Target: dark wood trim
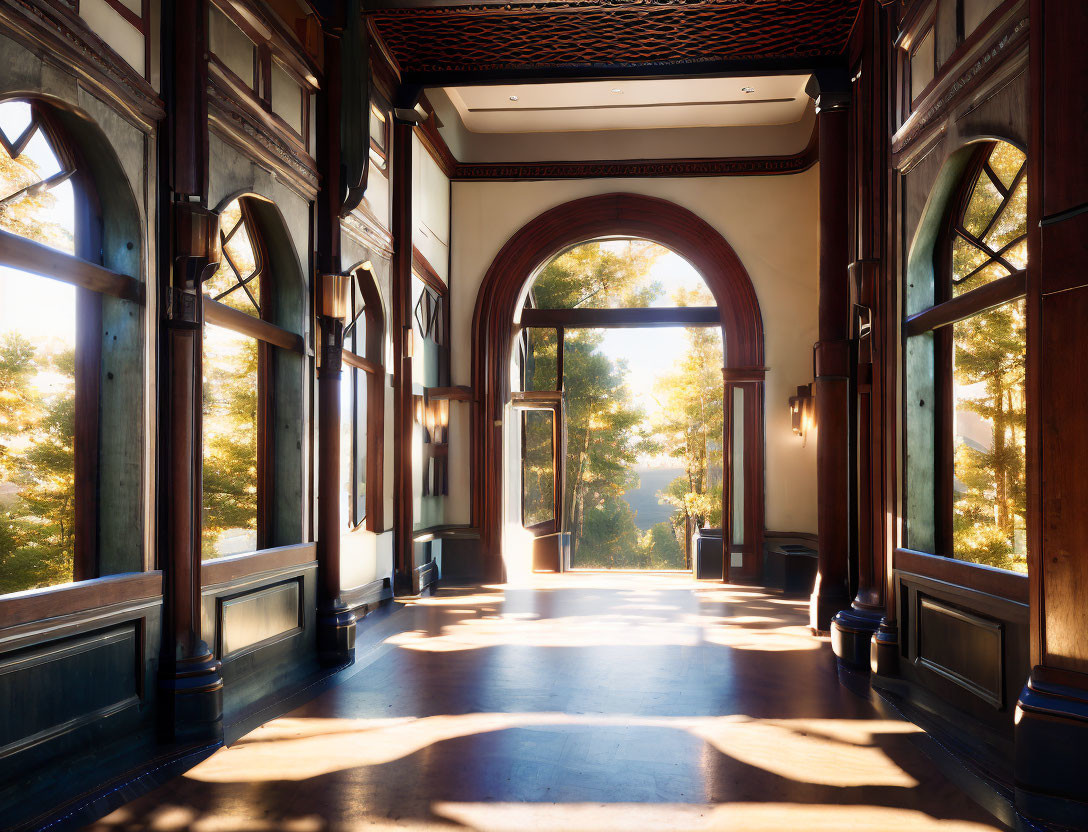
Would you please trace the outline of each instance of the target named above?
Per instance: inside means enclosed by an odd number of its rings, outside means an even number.
[[[724,381],[728,383],[763,382],[765,378],[767,368],[763,367],[726,367],[723,370]]]
[[[112,271],[100,265],[65,253],[9,232],[0,230],[0,262],[8,266],[35,274],[73,284],[82,288],[142,304],[145,300],[145,288],[143,283],[135,278]]]
[[[1020,271],[982,286],[974,290],[929,308],[907,318],[905,324],[905,335],[913,336],[948,326],[966,318],[1024,296],[1026,289],[1026,272]]]
[[[677,307],[673,308],[624,308],[606,309],[584,308],[562,309],[524,309],[521,314],[521,326],[528,327],[576,329],[584,328],[653,327],[678,326],[721,326],[721,317],[717,307]]]
[[[146,37],[148,33],[147,28],[147,22],[144,16],[136,14],[123,3],[118,0],[104,0],[108,5],[142,34]],[[140,4],[143,7],[145,3]]]
[[[806,147],[797,153],[781,156],[755,157],[725,157],[576,161],[550,161],[515,163],[457,163],[449,176],[454,181],[479,181],[483,180],[524,181],[605,178],[662,178],[789,175],[807,171],[818,161],[819,153],[817,132],[815,128]]]
[[[433,400],[444,400],[470,402],[475,402],[475,395],[472,388],[468,386],[452,386],[450,387],[434,387],[427,390],[428,397]]]
[[[362,585],[342,590],[340,596],[349,609],[355,610],[362,608],[368,609],[373,605],[377,605],[392,598],[392,591],[386,579],[379,579]]]
[[[1001,14],[1002,26],[990,28],[976,40],[972,37],[943,64],[943,69],[913,104],[913,111],[891,138],[896,165],[908,148],[932,130],[944,130],[944,116],[960,101],[967,100],[982,84],[999,83],[1008,61],[1026,51],[1029,28],[1027,10],[1019,10],[1023,0],[1016,0]]]
[[[447,295],[448,287],[424,255],[413,244],[412,249],[412,267],[417,276],[428,286],[435,290],[439,295],[443,296]]]
[[[302,336],[291,332],[267,321],[233,308],[204,296],[203,301],[205,322],[224,327],[272,345],[302,354],[306,354],[305,342]]]
[[[428,118],[415,127],[415,135],[446,177],[452,179],[459,165],[451,150],[439,132],[437,121],[432,107],[424,95],[422,101],[428,112]]]
[[[303,567],[316,563],[316,543],[300,544],[273,548],[234,556],[203,561],[201,565],[201,586],[205,588],[268,572],[295,567]]]
[[[893,566],[896,570],[942,581],[1027,605],[1029,601],[1029,579],[1026,575],[942,556],[919,552],[909,549],[897,548],[894,552]]]
[[[384,375],[384,368],[380,365],[346,349],[344,349],[342,354],[344,363],[352,367],[357,368],[371,374],[375,374]]]
[[[157,597],[162,594],[162,572],[157,570],[141,573],[121,574],[56,586],[13,593],[0,597],[0,629],[124,602]]]

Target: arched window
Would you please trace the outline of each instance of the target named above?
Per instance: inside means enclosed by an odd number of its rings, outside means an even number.
[[[352,530],[364,524],[372,531],[382,531],[381,513],[384,430],[384,412],[385,376],[382,364],[382,346],[384,338],[384,316],[379,292],[368,262],[355,271],[352,281],[350,310],[344,336],[344,371],[342,376],[341,463],[343,505],[342,516]]]
[[[296,464],[285,460],[285,455],[294,456],[289,443],[277,442],[281,427],[297,432],[301,414],[280,413],[303,392],[292,383],[285,384],[283,369],[293,356],[295,364],[304,352],[302,335],[284,326],[284,302],[274,270],[267,216],[273,206],[253,196],[234,199],[220,213],[221,258],[217,271],[203,283],[205,321],[203,347],[203,498],[202,553],[206,560],[300,541],[295,531],[285,531],[284,515],[299,513],[293,501],[277,501],[277,493],[289,490],[286,478],[301,479]],[[278,385],[286,386],[278,400],[274,393]]]
[[[143,549],[139,517],[142,396],[142,284],[134,278],[108,270],[102,264],[101,205],[96,201],[93,175],[81,163],[78,149],[66,142],[60,118],[43,102],[13,100],[0,103],[0,341],[0,594],[143,569]],[[112,452],[123,426],[128,431],[129,454]],[[136,248],[136,236],[129,237],[128,250]]]
[[[907,319],[909,404],[924,408],[928,391],[933,401],[933,546],[939,554],[1016,571],[1026,571],[1026,351],[1025,268],[1027,263],[1026,158],[1022,150],[1004,142],[985,142],[967,157],[959,185],[948,200],[945,223],[934,249],[933,304]],[[915,345],[932,342],[932,386],[922,380],[926,368],[909,357],[922,354]],[[920,434],[908,438],[916,460],[926,440]],[[925,468],[907,465],[917,478],[925,478]]]

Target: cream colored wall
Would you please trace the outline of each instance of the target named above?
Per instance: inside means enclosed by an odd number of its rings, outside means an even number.
[[[500,248],[518,229],[544,211],[574,199],[609,192],[631,192],[663,198],[691,210],[719,231],[734,249],[750,275],[761,306],[765,333],[766,381],[766,526],[775,531],[816,532],[816,441],[804,448],[791,431],[787,402],[797,386],[812,381],[812,346],[817,337],[818,168],[787,176],[662,179],[610,179],[522,182],[454,182],[451,297],[452,383],[470,385],[472,317],[481,281]],[[449,523],[469,523],[470,486],[468,466],[450,466]],[[451,446],[469,447],[467,418],[451,434]]]

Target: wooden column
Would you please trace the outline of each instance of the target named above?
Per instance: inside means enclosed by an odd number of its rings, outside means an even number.
[[[847,575],[850,540],[850,481],[852,458],[850,451],[851,387],[850,295],[848,281],[848,188],[849,94],[831,94],[823,88],[817,100],[820,155],[819,340],[815,346],[816,379],[817,456],[819,571],[810,603],[810,627],[817,632],[828,631],[833,614],[849,605]]]
[[[160,141],[160,170],[169,187],[163,188],[159,214],[162,225],[160,270],[162,291],[161,368],[159,391],[160,433],[160,560],[164,576],[164,611],[160,665],[160,707],[162,734],[169,739],[214,740],[222,737],[222,681],[219,662],[202,637],[201,558],[202,469],[201,436],[202,280],[216,269],[218,257],[218,218],[207,209],[207,108],[204,93],[206,0],[168,0],[163,7],[163,21],[175,34],[163,40],[163,95],[167,111],[167,124]]]
[[[341,403],[344,320],[344,310],[332,308],[345,303],[348,279],[341,276],[340,221],[345,185],[342,178],[341,141],[343,62],[341,35],[352,37],[354,29],[344,30],[344,20],[328,20],[324,37],[325,87],[318,96],[317,155],[322,184],[317,201],[316,272],[313,297],[317,313],[319,349],[317,420],[318,424],[317,495],[318,504],[316,542],[318,565],[317,608],[317,638],[319,659],[328,666],[350,662],[354,656],[356,617],[341,598],[341,535],[345,526],[340,516],[342,479],[341,474]]]
[[[889,204],[886,195],[890,117],[890,54],[892,39],[887,12],[879,3],[864,3],[854,36],[859,38],[860,63],[852,89],[852,133],[851,144],[853,221],[851,247],[854,260],[849,267],[855,367],[857,438],[857,468],[856,594],[849,608],[838,611],[831,623],[834,654],[848,664],[862,669],[871,663],[871,640],[885,614],[885,586],[891,549],[885,517],[893,507],[888,498],[884,448],[885,438],[895,434],[884,432],[886,410],[896,405],[887,395],[887,345],[894,336],[894,303],[889,315],[888,303],[896,296],[887,290],[885,238]],[[893,362],[898,356],[894,349],[889,352]]]
[[[1081,0],[1032,0],[1030,7],[1031,139],[1029,147],[1028,232],[1028,555],[1030,586],[1032,671],[1018,701],[1015,723],[1017,809],[1031,817],[1075,828],[1088,828],[1088,795],[1085,785],[1088,768],[1088,479],[1088,393],[1084,382],[1088,372],[1088,181],[1085,87],[1088,83],[1088,53],[1083,46],[1083,32],[1088,30],[1088,5]]]
[[[413,123],[395,116],[393,127],[393,184],[392,232],[394,251],[392,263],[391,313],[394,401],[393,448],[394,542],[395,589],[411,593],[414,566],[413,539],[414,518],[412,473],[413,403],[412,359],[407,349],[411,336],[412,318],[411,297],[412,275],[412,157]]]

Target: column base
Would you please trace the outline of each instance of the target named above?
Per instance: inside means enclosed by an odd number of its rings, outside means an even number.
[[[1077,828],[1088,828],[1088,804],[1085,791],[1085,773],[1088,769],[1088,690],[1040,678],[1040,668],[1036,668],[1021,693],[1016,707],[1015,726],[1015,799],[1017,810],[1028,817],[1047,823]]]
[[[872,673],[881,676],[889,677],[898,675],[899,659],[900,654],[898,629],[896,623],[883,618],[880,623],[877,631],[873,634],[870,645],[870,668]]]
[[[862,610],[851,607],[837,612],[830,623],[832,647],[835,654],[843,663],[854,669],[868,669],[870,665],[870,643],[873,635],[877,630],[883,617],[880,611]]]
[[[161,730],[167,740],[177,742],[210,742],[223,741],[223,681],[221,675],[221,664],[206,646],[201,644],[205,652],[201,655],[176,662],[171,673],[160,678],[160,689],[163,701]]]
[[[318,659],[324,666],[332,666],[348,664],[354,660],[357,618],[338,598],[336,603],[325,610],[318,609],[316,626],[317,630]]]
[[[814,634],[824,635],[830,632],[832,619],[837,613],[850,605],[850,598],[843,592],[832,595],[821,593],[819,576],[818,575],[816,588],[810,597],[810,617],[809,626]]]

